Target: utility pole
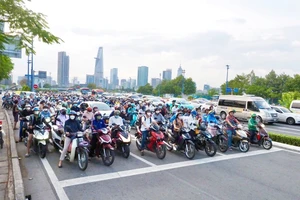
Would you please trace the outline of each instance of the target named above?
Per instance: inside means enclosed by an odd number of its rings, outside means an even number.
[[[33,84],[34,86],[34,76],[33,61],[33,53],[32,51],[31,54],[31,91],[34,91]],[[33,39],[32,41],[32,50],[33,52]]]
[[[183,75],[182,84],[182,99],[184,95],[184,83],[185,79],[184,74],[185,76],[185,70],[182,70],[182,77]]]
[[[228,83],[228,75],[229,65],[226,65],[227,69],[226,82],[226,87],[225,92],[227,95],[228,91],[227,93]]]

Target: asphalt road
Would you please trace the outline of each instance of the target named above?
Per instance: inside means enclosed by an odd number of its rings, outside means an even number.
[[[283,134],[295,136],[299,136],[300,138],[300,125],[290,125],[282,123],[275,123],[271,125],[266,125],[266,129],[270,132]]]
[[[49,200],[62,199],[82,200],[105,199],[138,200],[169,199],[203,199],[207,200],[246,199],[268,199],[277,200],[300,199],[299,187],[300,183],[300,173],[293,173],[300,170],[299,153],[292,152],[274,147],[268,151],[252,145],[248,153],[242,153],[235,149],[224,154],[219,153],[214,157],[207,157],[204,152],[197,152],[195,158],[190,161],[182,154],[174,152],[167,152],[165,160],[159,160],[154,153],[145,152],[145,156],[141,157],[133,138],[131,146],[131,155],[127,160],[117,153],[115,161],[110,167],[104,166],[100,159],[92,158],[86,171],[79,170],[77,164],[64,161],[63,168],[58,168],[57,165],[60,154],[55,151],[48,153],[46,159],[41,160],[38,156],[33,154],[29,158],[25,158],[25,148],[24,143],[18,143],[17,146],[21,161],[22,173],[25,185],[25,193],[35,199],[45,199]]]

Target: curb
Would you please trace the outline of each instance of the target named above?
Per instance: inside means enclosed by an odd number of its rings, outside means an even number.
[[[300,147],[287,144],[277,142],[273,141],[272,140],[273,146],[274,146],[284,149],[297,152],[300,152]]]
[[[12,126],[10,118],[6,110],[3,110],[5,114],[8,126],[8,131],[7,135],[9,136],[10,145],[11,163],[12,167],[12,171],[14,190],[15,200],[25,200],[24,184],[23,181],[20,166],[19,159],[17,151],[16,144],[14,136],[14,132]]]

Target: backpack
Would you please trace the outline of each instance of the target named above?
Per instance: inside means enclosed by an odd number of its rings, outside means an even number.
[[[138,121],[138,125],[139,129],[141,129],[142,123],[142,117],[145,117],[144,118],[146,122],[146,116],[141,116],[141,117],[139,117]],[[150,123],[152,123],[152,119],[150,116]]]

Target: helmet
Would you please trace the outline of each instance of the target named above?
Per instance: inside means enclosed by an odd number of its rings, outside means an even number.
[[[101,112],[99,111],[97,111],[94,116],[97,117],[98,116],[102,116]]]
[[[256,118],[256,114],[254,112],[251,116],[252,118]]]
[[[205,123],[204,122],[200,124],[200,129],[201,131],[205,131],[207,128]]]
[[[136,105],[133,103],[130,105],[133,107]]]
[[[114,115],[120,115],[120,111],[119,110],[115,110],[114,113]]]
[[[87,110],[88,112],[92,112],[92,108],[90,107],[88,107]]]
[[[229,111],[229,113],[233,112],[233,113],[237,112],[233,109]]]
[[[30,104],[26,104],[25,107],[26,108],[27,107],[31,107],[31,105]]]
[[[73,115],[77,116],[77,113],[76,112],[72,110],[73,111],[70,111],[69,115]]]
[[[34,107],[32,111],[34,111],[32,112],[39,111],[39,107],[35,107],[35,109]]]

